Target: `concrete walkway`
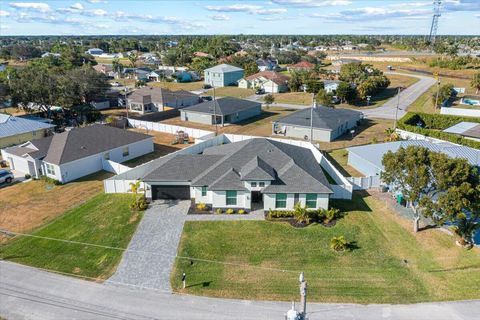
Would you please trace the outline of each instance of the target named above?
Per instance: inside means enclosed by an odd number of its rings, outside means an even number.
[[[199,319],[222,320],[238,319],[247,320],[275,320],[284,319],[284,314],[291,307],[291,302],[275,302],[221,299],[172,294],[153,290],[140,290],[126,286],[113,286],[50,273],[33,268],[12,263],[0,261],[0,316],[9,320],[16,320],[113,319],[160,319],[195,320]],[[473,301],[443,302],[403,305],[373,304],[372,305],[307,303],[308,320],[413,320],[480,320],[480,300]]]
[[[115,273],[106,283],[120,283],[142,287],[171,291],[169,276],[174,263],[177,250],[187,212],[190,205],[190,201],[178,201],[180,202],[153,203],[145,213],[128,247],[128,251],[124,253],[120,264]]]

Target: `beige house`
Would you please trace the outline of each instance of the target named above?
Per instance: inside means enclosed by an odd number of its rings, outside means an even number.
[[[53,130],[54,125],[43,122],[9,115],[0,113],[0,148],[4,148],[10,146],[20,144],[29,141],[44,138],[48,133],[48,132]]]
[[[239,87],[247,89],[253,88],[254,89],[262,89],[266,92],[273,93],[280,93],[288,91],[288,83],[289,77],[280,73],[272,71],[263,71],[239,80]]]

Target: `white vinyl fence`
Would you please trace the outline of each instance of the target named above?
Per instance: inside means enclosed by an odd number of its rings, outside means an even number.
[[[102,161],[103,169],[106,171],[111,172],[116,174],[120,174],[125,172],[131,170],[131,167],[126,166],[116,162],[109,160],[104,160]]]
[[[471,117],[480,117],[480,110],[478,109],[470,109],[458,108],[446,107],[442,107],[440,111],[441,114],[448,115],[464,116]]]
[[[396,129],[396,133],[398,133],[402,139],[407,140],[423,140],[428,141],[434,143],[447,143],[455,145],[459,145],[452,142],[447,142],[447,141],[431,137],[428,137],[424,135],[407,131],[399,129]]]
[[[366,177],[347,177],[346,179],[350,181],[353,185],[354,190],[365,190],[373,188],[377,188],[381,186],[381,181],[379,176],[370,176]]]
[[[128,124],[130,127],[142,129],[149,131],[149,130],[158,132],[162,132],[171,134],[175,134],[179,131],[186,132],[190,137],[195,138],[199,138],[207,136],[213,136],[214,134],[213,132],[204,130],[185,127],[160,123],[133,119],[128,119]]]

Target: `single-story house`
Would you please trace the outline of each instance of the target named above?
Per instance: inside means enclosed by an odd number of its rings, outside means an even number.
[[[216,123],[222,125],[236,123],[261,114],[262,112],[261,103],[254,101],[247,100],[231,97],[224,97],[218,99],[201,103],[190,107],[184,108],[180,110],[182,121],[187,121],[211,125]]]
[[[247,89],[252,88],[260,88],[265,90],[265,92],[275,93],[279,93],[288,91],[288,83],[289,77],[283,74],[273,71],[263,71],[241,79],[238,84],[239,88],[243,88]]]
[[[215,87],[235,86],[239,83],[237,82],[244,77],[244,70],[235,66],[230,65],[226,64],[221,64],[204,70],[204,80],[205,84]]]
[[[463,121],[459,123],[444,130],[443,131],[447,133],[452,133],[464,137],[468,139],[480,141],[480,123],[470,122],[465,122]]]
[[[259,71],[274,71],[278,69],[279,68],[278,63],[279,62],[275,59],[269,58],[265,59],[261,58],[256,60],[256,63],[258,67]]]
[[[199,96],[190,92],[182,90],[178,91],[171,91],[163,88],[143,87],[132,92],[128,98],[128,110],[142,114],[153,112],[165,111],[165,107],[179,109],[197,104],[201,101]]]
[[[402,147],[405,148],[409,146],[418,146],[427,148],[432,151],[444,153],[453,158],[464,158],[468,160],[470,164],[475,166],[480,167],[480,150],[445,142],[439,143],[434,143],[424,140],[408,140],[404,141],[400,141],[375,144],[353,147],[348,148],[348,164],[366,176],[373,176],[380,175],[383,169],[382,160],[384,155],[389,151],[395,152]]]
[[[335,93],[337,89],[340,82],[339,80],[323,80],[324,88],[325,89],[327,93]]]
[[[329,142],[334,140],[357,126],[359,122],[363,117],[363,113],[354,110],[341,108],[332,108],[321,106],[304,109],[299,110],[279,119],[273,123],[273,133],[289,137],[299,138],[309,140],[311,132],[311,126],[313,126],[313,140]],[[312,122],[310,116],[313,115]]]
[[[66,183],[96,172],[103,170],[105,161],[109,160],[119,163],[153,152],[154,145],[152,136],[104,125],[93,125],[82,128],[78,128],[38,140],[29,141],[20,145],[1,150],[2,158],[6,159],[12,169],[30,175],[35,178],[45,176]]]
[[[93,48],[89,49],[84,53],[89,54],[93,56],[99,56],[105,53],[104,52],[102,49],[96,48]]]
[[[20,144],[27,141],[43,138],[53,130],[55,126],[46,122],[23,118],[24,117],[17,117],[6,114],[0,113],[0,148],[4,148],[10,146]]]
[[[176,154],[157,162],[147,170],[143,170],[143,175],[139,177],[146,185],[146,197],[154,200],[161,199],[194,199],[195,203],[204,203],[212,207],[225,209],[230,208],[252,210],[258,209],[269,210],[292,210],[297,202],[311,209],[328,208],[329,198],[333,192],[318,162],[310,149],[305,148],[265,138],[256,138],[248,140],[205,148],[201,154]]]
[[[288,70],[299,71],[308,71],[313,70],[315,66],[314,64],[307,61],[301,61],[297,63],[289,66],[288,65]]]

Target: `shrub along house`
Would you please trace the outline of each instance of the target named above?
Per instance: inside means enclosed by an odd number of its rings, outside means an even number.
[[[104,125],[94,125],[75,129],[41,139],[27,142],[21,145],[1,150],[2,157],[8,161],[11,168],[36,178],[43,176],[65,183],[102,170],[105,161],[110,160],[119,163],[153,152],[153,137],[148,135],[116,128]]]
[[[211,101],[207,101],[190,107],[184,108],[180,110],[182,121],[186,121],[212,125],[216,123],[222,125],[236,123],[261,114],[262,112],[261,103],[232,97],[225,97]]]
[[[337,138],[346,133],[351,129],[357,126],[359,121],[363,118],[363,114],[357,111],[341,108],[332,108],[320,106],[314,108],[312,113],[311,108],[303,109],[299,110],[279,119],[273,123],[273,133],[289,137],[300,138],[306,140],[310,140],[311,126],[313,126],[313,140],[328,142],[332,141]],[[310,116],[313,115],[312,122]]]
[[[297,202],[309,208],[328,208],[329,198],[333,192],[319,164],[309,149],[265,138],[256,138],[248,140],[206,148],[201,154],[178,154],[166,157],[147,170],[142,170],[139,178],[146,184],[146,197],[154,200],[159,199],[194,199],[195,203],[205,203],[213,208],[234,209],[292,210]]]

